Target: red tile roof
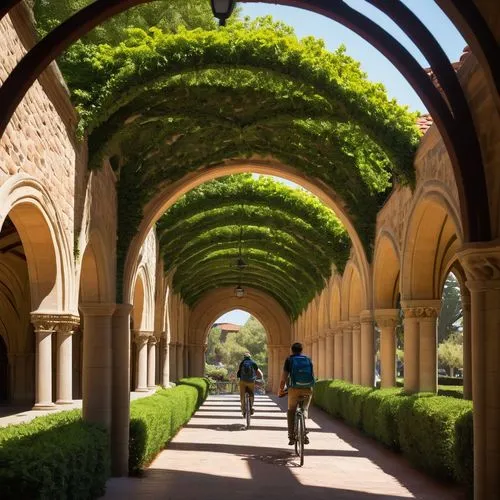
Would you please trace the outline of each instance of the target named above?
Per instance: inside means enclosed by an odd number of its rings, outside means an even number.
[[[430,114],[425,114],[418,117],[416,122],[417,126],[424,135],[433,124],[433,120]],[[463,50],[458,62],[451,63],[454,70],[458,71],[464,62],[471,53],[471,50],[469,46],[466,46]],[[425,70],[438,90],[442,92],[442,90],[436,77],[434,73],[430,68],[425,69]]]
[[[225,331],[236,332],[240,330],[241,326],[239,325],[228,323],[214,323],[213,326],[214,327],[221,329],[221,331]]]

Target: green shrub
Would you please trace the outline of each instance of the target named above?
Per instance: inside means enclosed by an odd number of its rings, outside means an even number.
[[[463,386],[448,386],[444,385],[446,386],[439,386],[438,389],[438,395],[441,396],[445,396],[454,398],[459,399],[463,399]]]
[[[363,387],[341,381],[322,380],[317,383],[314,390],[314,403],[329,413],[344,420],[354,426],[360,427],[367,434],[375,438],[394,450],[401,450],[415,465],[437,477],[457,480],[467,485],[468,489],[472,491],[473,472],[472,457],[472,444],[473,434],[471,402],[449,397],[436,396],[430,393],[407,395],[401,388],[377,389]],[[450,388],[449,390],[458,394],[458,388]]]
[[[455,425],[458,419],[471,408],[470,402],[438,396],[421,397],[417,396],[408,397],[399,410],[399,436],[402,451],[415,465],[440,478],[449,479],[459,479],[458,474],[459,467],[456,462],[457,456],[456,450],[457,440]]]
[[[36,418],[31,422],[7,427],[0,429],[0,490],[2,499],[47,498],[70,499],[86,499],[99,497],[105,492],[105,484],[110,472],[109,435],[104,428],[83,421],[79,409]]]
[[[457,479],[466,486],[468,497],[472,499],[473,493],[473,481],[474,477],[473,464],[473,412],[471,408],[462,414],[457,420],[455,424],[456,442],[456,449],[455,447],[457,470]]]
[[[175,435],[180,428],[190,419],[192,415],[205,399],[208,392],[208,380],[200,378],[191,378],[189,379],[181,379],[176,387],[171,389],[159,389],[154,395],[141,399],[133,401],[131,405],[129,458],[129,470],[131,474],[136,474],[150,463],[153,459]]]
[[[463,386],[463,378],[446,376],[439,376],[438,379],[438,385],[457,386]]]

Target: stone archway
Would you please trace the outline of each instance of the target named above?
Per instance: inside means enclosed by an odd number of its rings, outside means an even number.
[[[350,237],[360,272],[363,278],[362,282],[365,287],[362,295],[368,298],[371,294],[369,266],[364,247],[347,213],[343,207],[334,191],[323,182],[307,177],[303,173],[276,161],[253,160],[243,161],[228,161],[221,165],[200,170],[186,175],[180,180],[169,185],[145,207],[143,217],[137,233],[132,241],[127,254],[123,276],[123,303],[129,302],[133,288],[131,286],[137,269],[140,250],[146,238],[154,224],[161,216],[167,210],[182,196],[199,185],[214,179],[228,175],[249,172],[280,177],[300,185],[315,195],[327,206],[334,211],[346,228]]]
[[[397,309],[399,293],[399,280],[401,264],[400,263],[399,250],[394,238],[390,232],[382,230],[376,241],[375,254],[373,267],[374,276],[373,280],[374,292],[374,316],[379,329],[381,388],[394,387],[396,383],[396,328],[399,315],[399,309]]]
[[[245,288],[245,295],[240,298],[235,296],[233,287],[224,287],[208,293],[191,310],[188,332],[188,342],[190,347],[189,364],[190,374],[199,376],[203,374],[205,344],[210,327],[216,319],[226,312],[235,309],[239,309],[249,312],[262,324],[268,335],[268,373],[268,385],[275,393],[279,387],[280,369],[283,361],[288,353],[291,340],[291,324],[290,319],[278,302],[263,292],[249,287]]]
[[[404,311],[405,389],[411,392],[420,391],[436,392],[437,388],[437,336],[436,325],[441,303],[441,286],[449,268],[456,258],[457,251],[462,245],[462,233],[457,210],[445,191],[434,184],[424,186],[417,195],[405,231],[402,261],[401,284],[402,305]]]

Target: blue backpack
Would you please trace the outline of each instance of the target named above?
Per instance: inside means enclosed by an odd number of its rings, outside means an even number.
[[[315,382],[314,378],[312,362],[307,356],[301,355],[296,355],[289,358],[290,364],[290,371],[289,375],[288,386],[294,388],[309,388],[313,386]]]
[[[252,382],[256,380],[256,373],[254,367],[254,362],[251,358],[247,358],[242,361],[242,362],[240,370],[240,380],[246,381],[248,382]]]

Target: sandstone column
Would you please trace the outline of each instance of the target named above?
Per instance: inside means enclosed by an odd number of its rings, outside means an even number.
[[[274,385],[273,392],[277,393],[279,390],[280,383],[282,371],[282,362],[280,358],[280,346],[273,346],[273,354],[274,364],[273,369]]]
[[[268,391],[273,392],[274,386],[274,380],[273,371],[274,359],[272,346],[268,344],[267,347],[268,367],[267,380],[266,387]]]
[[[162,349],[163,351],[162,360],[161,383],[162,387],[170,387],[170,349],[167,337],[166,336],[166,332],[162,332]]]
[[[177,378],[178,380],[184,377],[184,345],[178,341],[177,346],[177,352],[176,350],[177,358],[176,364],[177,370]]]
[[[72,374],[73,374],[72,357],[73,352],[72,345],[72,336],[75,328],[79,322],[79,317],[70,315],[61,315],[55,327],[57,334],[56,340],[57,342],[57,357],[56,404],[71,404],[73,401],[73,395],[72,391],[73,387]]]
[[[148,368],[148,344],[150,336],[150,332],[143,332],[140,331],[136,332],[135,341],[137,346],[136,353],[137,351],[136,378],[137,385],[135,389],[136,392],[147,392],[148,390],[147,382]]]
[[[404,311],[404,388],[406,392],[418,392],[419,386],[419,327],[417,313],[416,309],[412,307],[410,301],[402,303]]]
[[[343,336],[343,380],[349,382],[353,382],[353,355],[352,332],[352,326],[349,322],[345,322],[342,328]]]
[[[316,372],[318,375],[320,370],[319,353],[319,340],[317,336],[313,341],[312,346],[312,360],[316,370]]]
[[[343,331],[341,327],[337,326],[334,331],[334,378],[339,380],[343,379]]]
[[[326,333],[325,348],[325,379],[332,379],[334,375],[334,336],[332,330],[328,330]]]
[[[53,315],[45,314],[32,313],[30,318],[34,326],[36,339],[35,372],[35,401],[34,410],[42,410],[53,409],[55,406],[52,400],[52,335],[55,330],[55,324]]]
[[[372,311],[366,310],[361,312],[360,316],[361,326],[361,384],[365,386],[372,387],[374,386],[375,369],[375,345],[374,324]]]
[[[117,304],[112,319],[112,416],[111,439],[111,467],[113,477],[128,476],[129,438],[130,390],[130,315],[133,306],[129,304]]]
[[[380,354],[381,388],[388,388],[396,386],[396,337],[395,330],[397,323],[398,313],[398,309],[379,309],[375,311],[375,318],[380,330]]]
[[[462,304],[463,316],[462,320],[463,328],[463,383],[464,399],[472,400],[472,353],[471,330],[471,310],[470,293],[462,293]]]
[[[418,309],[419,319],[419,335],[420,341],[419,364],[419,391],[424,392],[437,392],[437,320],[441,303],[439,299],[429,301],[421,301],[422,307]]]
[[[327,333],[323,332],[319,339],[318,356],[320,369],[318,374],[321,379],[326,379],[326,364],[327,360],[326,343],[327,343],[326,338],[326,334]]]
[[[157,339],[153,334],[149,337],[147,346],[148,358],[147,383],[147,387],[151,390],[156,387],[156,349]]]
[[[177,347],[176,342],[171,341],[169,344],[169,357],[170,381],[175,382],[177,379]]]
[[[361,356],[361,326],[357,318],[352,318],[350,322],[351,323],[352,333],[352,380],[354,384],[361,384],[361,365],[362,361]]]
[[[100,303],[86,303],[79,306],[84,317],[83,350],[83,417],[86,421],[103,425],[110,430],[112,409],[111,400],[112,368],[111,324],[112,320],[112,315],[115,309],[116,304]]]
[[[459,257],[467,276],[466,285],[470,292],[471,304],[472,381],[472,391],[474,406],[474,499],[479,500],[497,500],[500,489],[500,362],[500,336],[499,332],[500,318],[500,243],[498,239],[494,244],[471,244],[459,253]]]

